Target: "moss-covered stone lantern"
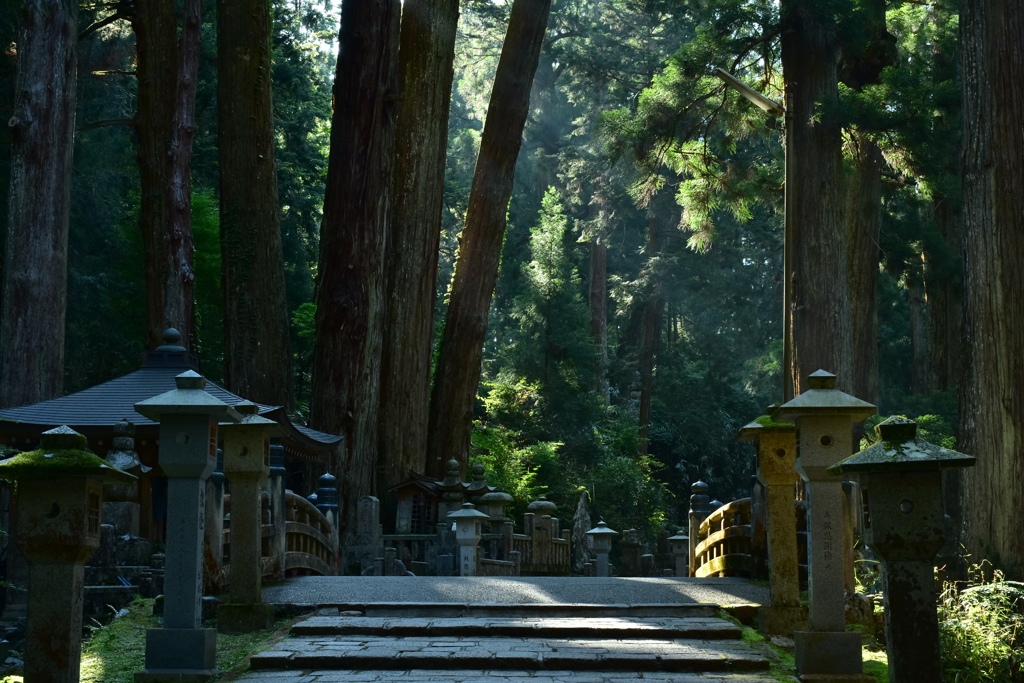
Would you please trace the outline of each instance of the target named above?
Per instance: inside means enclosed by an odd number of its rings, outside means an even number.
[[[131,485],[136,477],[116,469],[86,449],[86,438],[65,425],[41,434],[41,448],[0,462],[0,479],[16,482],[17,546],[30,564],[30,582],[24,675],[27,683],[72,683],[79,680],[84,582],[84,564],[99,548],[104,485]]]
[[[894,416],[876,426],[877,443],[830,468],[833,474],[857,473],[867,494],[870,523],[865,527],[864,538],[881,561],[890,680],[940,683],[942,676],[934,571],[934,560],[944,541],[944,519],[941,470],[974,466],[976,458],[916,439],[917,423],[904,417]]]
[[[239,422],[220,425],[223,438],[223,468],[231,489],[230,558],[230,573],[229,602],[218,606],[218,630],[227,633],[238,633],[270,628],[274,622],[273,605],[263,604],[261,599],[262,577],[261,557],[262,553],[261,484],[269,475],[270,439],[283,436],[283,431],[275,421],[259,416],[257,404],[245,400],[234,407],[242,417]]]
[[[757,451],[757,477],[765,487],[766,495],[770,589],[770,604],[759,608],[760,632],[775,635],[792,636],[795,631],[807,629],[807,608],[800,605],[799,586],[799,565],[796,530],[795,485],[799,478],[796,469],[796,442],[795,425],[790,422],[776,422],[765,414],[742,428],[739,433],[739,439],[753,441]]]

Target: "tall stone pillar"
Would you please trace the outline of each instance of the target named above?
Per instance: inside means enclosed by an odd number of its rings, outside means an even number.
[[[848,557],[843,546],[844,532],[843,490],[841,477],[829,473],[828,469],[852,453],[852,423],[866,419],[876,411],[875,406],[835,389],[836,376],[820,369],[808,377],[809,390],[781,406],[774,418],[794,420],[798,429],[799,455],[796,465],[798,472],[806,483],[809,507],[808,572],[809,630],[795,632],[797,670],[801,674],[826,675],[862,675],[861,638],[859,633],[845,631],[845,612],[844,563]]]
[[[238,421],[241,417],[234,409],[205,391],[206,379],[191,370],[175,377],[177,388],[136,404],[137,412],[159,423],[159,465],[168,478],[167,534],[164,585],[164,628],[148,629],[146,641],[146,668],[135,676],[136,682],[164,680],[169,676],[206,676],[215,674],[216,629],[201,629],[201,602],[202,594],[206,480],[215,468],[219,421]]]
[[[246,401],[234,407],[242,416],[241,422],[223,425],[223,468],[232,490],[229,602],[218,606],[218,630],[225,633],[240,633],[270,628],[273,624],[273,605],[262,604],[262,551],[261,488],[269,473],[270,438],[284,435],[276,422],[259,416],[257,404]]]
[[[761,632],[766,634],[792,636],[795,631],[806,629],[808,617],[807,609],[800,606],[799,567],[796,530],[795,485],[799,477],[796,470],[796,448],[795,427],[792,423],[772,421],[766,414],[741,429],[739,438],[753,441],[757,450],[757,478],[765,488],[768,544],[770,593],[770,605],[760,608],[759,615]]]
[[[286,552],[286,481],[287,471],[285,465],[285,457],[283,445],[278,444],[270,444],[270,460],[268,486],[271,503],[271,518],[272,532],[270,540],[273,569],[272,577],[274,581],[284,580],[285,576]]]
[[[707,484],[702,481],[696,481],[691,487],[690,507],[688,515],[688,576],[696,576],[696,548],[699,543],[699,530],[701,524],[711,512],[709,505],[710,501],[708,494],[709,488]]]

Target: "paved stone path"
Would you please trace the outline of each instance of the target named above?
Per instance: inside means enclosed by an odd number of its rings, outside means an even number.
[[[769,660],[741,640],[739,627],[716,617],[717,605],[767,602],[767,589],[737,579],[513,578],[405,577],[303,577],[264,589],[264,601],[306,605],[317,613],[293,625],[289,636],[250,659],[251,671],[239,679],[240,683],[437,683],[634,683],[699,683],[737,681],[768,683],[776,680],[765,676]]]

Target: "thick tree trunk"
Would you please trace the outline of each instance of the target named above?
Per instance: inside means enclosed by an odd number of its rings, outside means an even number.
[[[270,27],[269,4],[244,0],[218,0],[218,140],[220,183],[220,218],[225,340],[225,376],[227,388],[257,403],[291,406],[291,360],[278,201],[275,145],[270,77]]]
[[[388,223],[391,219],[394,157],[394,110],[396,98],[400,8],[398,0],[346,0],[342,6],[339,56],[334,87],[335,101],[319,263],[312,399],[310,424],[318,429],[346,436],[344,461],[331,463],[331,473],[337,476],[342,509],[341,526],[343,538],[354,529],[358,498],[373,494],[377,462],[382,330],[384,303],[384,255]],[[402,424],[391,424],[391,429],[402,430]]]
[[[194,323],[194,303],[193,296],[194,274],[192,266],[194,249],[191,226],[191,161],[195,122],[196,91],[201,50],[201,24],[202,0],[186,0],[178,54],[179,60],[165,189],[165,203],[167,214],[165,251],[167,262],[164,313],[165,327],[173,327],[181,333],[183,346],[191,348]]]
[[[409,471],[424,473],[426,465],[434,312],[443,203],[444,179],[456,33],[459,13],[458,0],[406,0],[403,7],[399,56],[400,100],[397,114],[394,216],[388,236],[386,268],[386,307],[382,351],[379,450],[383,457],[378,473],[378,492],[383,495],[406,478]],[[386,504],[382,508],[388,515],[394,507]]]
[[[137,160],[140,177],[140,207],[139,220],[144,250],[147,331],[146,348],[152,349],[162,343],[162,333],[166,329],[165,310],[167,279],[167,215],[165,201],[165,189],[167,173],[167,155],[170,144],[177,72],[176,20],[173,2],[142,2],[135,5],[133,28],[136,35],[138,99],[135,130],[137,137]]]
[[[12,153],[4,275],[4,291],[0,324],[0,408],[24,405],[60,396],[63,392],[68,230],[75,110],[76,72],[77,4],[58,0],[24,0],[20,16],[14,111],[7,124],[12,138]]]
[[[590,330],[593,341],[598,350],[595,373],[597,388],[601,394],[606,405],[609,403],[609,384],[607,376],[608,359],[607,338],[607,246],[601,238],[594,238],[590,243],[589,292]]]
[[[790,104],[791,149],[787,149],[788,176],[793,184],[786,197],[792,222],[790,256],[792,334],[793,338],[791,378],[798,394],[804,387],[807,376],[820,368],[838,375],[838,388],[849,391],[852,379],[850,303],[847,279],[847,253],[841,199],[841,136],[839,126],[820,112],[837,103],[837,56],[836,27],[822,7],[811,0],[783,0],[781,10],[786,29],[782,36],[782,56],[787,100]]]
[[[961,3],[961,29],[964,141],[963,168],[964,194],[964,329],[965,379],[961,386],[961,450],[976,456],[977,464],[963,474],[964,539],[973,562],[986,558],[999,563],[1007,572],[1007,579],[1024,577],[1024,537],[1019,524],[1024,515],[1024,390],[1024,296],[1019,264],[1024,263],[1024,196],[1020,191],[1020,178],[1024,176],[1024,103],[1019,86],[1024,80],[1024,16],[1019,3],[996,0]]]
[[[863,133],[855,133],[855,147],[853,151],[853,169],[846,195],[846,234],[848,242],[848,273],[850,296],[852,347],[857,350],[853,357],[853,374],[849,384],[852,395],[872,403],[878,402],[878,339],[877,296],[880,254],[879,239],[882,212],[881,173],[884,162],[878,146]]]
[[[464,473],[468,454],[474,401],[482,363],[482,347],[486,334],[489,308],[497,274],[507,209],[512,190],[514,172],[528,110],[532,79],[536,71],[550,7],[550,0],[515,0],[496,74],[484,129],[454,276],[431,404],[427,472],[438,479],[444,476],[444,463],[451,458],[458,460]]]

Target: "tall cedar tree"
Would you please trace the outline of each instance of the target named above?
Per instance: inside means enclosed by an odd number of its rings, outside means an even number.
[[[643,304],[641,332],[638,353],[637,368],[640,378],[640,392],[638,422],[639,439],[638,448],[640,456],[648,453],[655,362],[661,331],[665,301],[657,291],[650,291]],[[648,219],[647,228],[646,255],[648,263],[652,263],[660,256],[663,235],[661,224],[652,206]]]
[[[430,408],[427,473],[439,479],[443,477],[445,462],[452,457],[458,461],[464,475],[469,450],[473,407],[482,364],[483,344],[486,336],[489,308],[496,280],[506,222],[506,213],[513,187],[514,173],[528,111],[532,81],[537,68],[550,8],[550,0],[514,0],[491,94],[455,269]]]
[[[269,3],[244,0],[218,0],[218,154],[220,178],[220,221],[225,340],[225,378],[228,389],[259,403],[290,406],[292,379],[282,243],[279,218],[274,127],[271,93],[270,26]]]
[[[193,268],[194,249],[191,225],[191,170],[192,144],[195,128],[195,112],[196,92],[201,51],[201,26],[202,0],[186,0],[178,54],[178,71],[165,186],[166,228],[165,256],[167,260],[164,311],[164,322],[181,332],[183,345],[190,347],[194,330],[194,308],[193,291],[195,278]]]
[[[12,141],[12,152],[2,311],[0,321],[0,407],[19,406],[57,397],[63,393],[68,231],[76,94],[77,3],[60,0],[23,0],[20,15],[14,112],[8,122]]]
[[[394,215],[388,236],[386,271],[386,309],[381,376],[381,399],[379,452],[386,455],[379,469],[378,493],[384,494],[404,480],[409,471],[424,472],[426,460],[434,313],[444,191],[444,179],[456,33],[459,13],[458,0],[407,0],[403,5],[399,57],[400,98],[397,116]]]
[[[1024,538],[1018,521],[1024,517],[1024,368],[1024,292],[1020,270],[1024,257],[1024,199],[1019,186],[1024,170],[1024,99],[1019,86],[1024,79],[1024,15],[1018,2],[983,0],[962,3],[960,20],[963,97],[964,269],[964,345],[966,375],[961,386],[961,422],[962,450],[976,456],[977,464],[963,474],[964,540],[974,562],[986,557],[1001,565],[1011,579],[1024,577]]]
[[[792,221],[789,272],[792,288],[787,314],[792,316],[792,374],[783,381],[791,381],[799,394],[808,375],[821,368],[837,375],[840,388],[849,389],[852,376],[850,353],[851,320],[848,282],[846,278],[847,255],[841,203],[842,176],[841,133],[838,123],[827,118],[838,99],[837,73],[838,47],[835,24],[824,7],[813,0],[782,0],[781,15],[784,26],[781,43],[786,95],[789,103],[792,149],[787,149],[788,178],[793,184],[787,195],[788,211]]]
[[[392,208],[396,94],[400,7],[398,0],[346,0],[342,6],[339,55],[334,88],[335,111],[333,116],[320,254],[310,426],[346,437],[344,458],[331,463],[331,472],[337,476],[343,508],[341,516],[343,536],[354,523],[356,506],[360,497],[373,494],[377,461],[377,441],[384,290],[384,262],[385,238]]]
[[[176,41],[177,30],[174,3],[164,2],[141,2],[136,4],[132,24],[136,36],[138,100],[135,122],[140,189],[139,222],[144,250],[147,337],[146,346],[151,349],[162,343],[162,333],[166,329],[165,308],[167,289],[167,207],[165,203],[167,160],[174,109],[178,51]]]

